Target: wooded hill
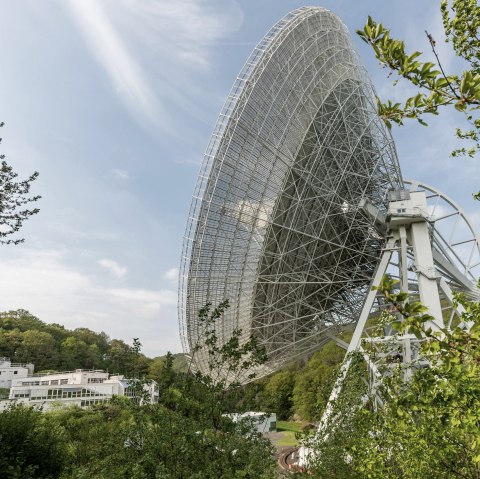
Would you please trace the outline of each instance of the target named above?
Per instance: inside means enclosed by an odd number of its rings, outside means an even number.
[[[96,368],[128,376],[147,377],[161,382],[165,361],[165,356],[149,358],[142,354],[137,354],[132,346],[119,339],[111,339],[103,332],[98,333],[86,328],[78,328],[70,330],[59,324],[47,324],[23,309],[9,312],[0,313],[0,357],[4,356],[9,358],[14,362],[30,362],[35,364],[35,372],[73,370],[78,368],[87,369]],[[257,410],[276,413],[280,419],[295,418],[306,420],[318,420],[331,388],[331,381],[337,366],[345,353],[332,342],[310,357],[297,361],[286,368],[268,377],[260,379],[243,387],[232,390],[226,404],[235,411]],[[173,370],[184,371],[188,368],[184,354],[173,354]]]

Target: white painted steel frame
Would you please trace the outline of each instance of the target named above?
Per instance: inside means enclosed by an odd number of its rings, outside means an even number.
[[[358,207],[361,198],[367,198],[384,213],[388,190],[402,188],[402,180],[392,139],[375,111],[375,94],[343,23],[332,12],[316,7],[304,7],[290,13],[275,25],[255,49],[238,77],[221,113],[206,152],[193,197],[182,252],[179,291],[179,311],[180,329],[184,350],[189,353],[202,342],[202,328],[197,319],[199,309],[207,302],[217,303],[228,298],[232,306],[218,323],[216,330],[221,342],[227,341],[235,328],[242,328],[244,339],[254,334],[266,348],[270,360],[258,374],[267,374],[295,357],[305,355],[328,341],[327,331],[334,332],[356,322],[380,256],[383,241]],[[204,350],[195,353],[194,366],[203,372],[206,367]]]
[[[475,299],[479,299],[479,291],[476,283],[480,264],[480,239],[472,223],[456,203],[436,189],[416,181],[404,180],[411,194],[420,193],[430,200],[422,205],[422,211],[416,213],[424,220],[407,225],[407,230],[405,226],[408,222],[387,229],[386,245],[371,285],[377,287],[387,271],[391,274],[397,269],[396,277],[400,280],[398,288],[408,293],[410,298],[420,299],[435,320],[426,324],[430,329],[438,331],[445,327],[451,328],[454,315],[459,322],[464,309],[461,305],[454,305],[453,291],[462,292]],[[371,337],[368,333],[367,322],[373,311],[378,312],[389,305],[381,304],[376,291],[370,289],[352,337],[348,345],[346,354],[317,430],[318,437],[328,434],[334,404],[340,394],[352,360],[351,353],[358,351],[363,353],[369,369],[375,373],[371,389],[375,392],[386,368],[385,358],[393,355],[395,351],[402,351],[404,365],[418,365],[422,358],[412,359],[411,342],[418,344],[420,340],[411,334],[383,337]],[[455,219],[449,229],[441,224],[448,216]],[[365,354],[361,341],[370,345],[371,353]],[[409,279],[406,272],[407,256],[410,261],[408,267]],[[463,252],[458,247],[462,245],[469,245]],[[390,344],[391,350],[386,353],[385,344]],[[406,373],[411,376],[411,368],[405,368]],[[404,247],[402,230],[406,233]],[[333,336],[333,339],[339,343],[344,342]],[[391,259],[393,255],[397,255],[397,261]],[[302,455],[308,454],[308,450],[303,450]],[[376,344],[381,345],[377,350]],[[427,270],[432,272],[426,275]]]

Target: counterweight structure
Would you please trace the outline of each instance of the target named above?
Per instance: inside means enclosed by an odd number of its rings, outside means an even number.
[[[392,138],[375,111],[375,93],[343,24],[332,12],[316,7],[304,7],[290,13],[275,25],[254,50],[238,77],[217,122],[196,185],[187,225],[181,262],[179,294],[179,316],[181,337],[186,352],[196,351],[193,357],[194,368],[206,372],[206,356],[202,346],[202,326],[198,321],[198,310],[207,302],[217,303],[229,298],[231,307],[215,327],[221,343],[227,341],[235,328],[241,328],[243,339],[253,334],[267,350],[268,361],[257,374],[268,374],[292,359],[318,349],[334,334],[357,321],[382,250],[383,239],[359,204],[366,199],[379,213],[386,213],[388,191],[403,189],[403,183]]]

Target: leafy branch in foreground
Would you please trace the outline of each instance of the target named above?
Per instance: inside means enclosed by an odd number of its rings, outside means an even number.
[[[389,393],[384,407],[375,417],[368,438],[358,445],[355,452],[358,469],[369,478],[392,477],[412,478],[425,477],[450,478],[455,477],[480,478],[480,305],[478,301],[471,301],[463,294],[455,294],[455,301],[464,308],[460,323],[450,329],[443,327],[438,332],[428,326],[433,319],[419,301],[408,301],[404,293],[395,292],[395,282],[386,276],[378,288],[384,295],[391,307],[391,316],[399,333],[413,333],[418,337],[424,336],[420,349],[421,363],[429,362],[429,367],[413,364],[414,373],[410,381],[405,382],[400,374],[387,377],[386,384]]]
[[[384,318],[400,335],[412,333],[421,338],[419,360],[408,364],[389,362],[379,391],[384,407],[375,410],[372,402],[367,400],[358,384],[346,385],[347,402],[339,402],[335,426],[324,440],[307,442],[317,456],[307,477],[355,479],[423,479],[480,478],[480,305],[478,301],[472,301],[462,294],[455,294],[455,301],[464,307],[460,323],[451,328],[431,328],[432,317],[419,301],[410,301],[406,294],[398,291],[397,282],[386,275],[376,290],[382,293],[388,304]],[[350,377],[358,382],[362,375],[362,361]],[[407,381],[403,372],[408,367],[413,372]]]
[[[18,175],[13,169],[5,160],[5,155],[0,155],[1,164],[0,169],[0,244],[18,244],[24,241],[24,239],[2,239],[18,232],[26,220],[39,212],[38,208],[31,209],[26,206],[39,200],[42,196],[28,196],[31,188],[31,184],[38,176],[38,172],[34,172],[28,179],[19,182],[15,181]],[[2,121],[0,127],[5,126]]]
[[[265,348],[259,345],[258,340],[253,336],[243,338],[241,329],[235,328],[227,341],[221,343],[217,335],[218,323],[229,307],[229,303],[227,299],[213,309],[211,303],[207,303],[199,312],[198,316],[202,331],[201,337],[202,341],[195,346],[193,354],[202,354],[208,371],[204,376],[198,373],[207,384],[216,384],[219,389],[225,389],[232,385],[236,386],[242,378],[250,380],[255,379],[255,368],[265,362],[267,358]]]
[[[420,61],[421,52],[417,51],[407,54],[403,41],[391,38],[389,30],[369,17],[363,29],[356,32],[362,39],[373,48],[376,57],[382,65],[409,82],[418,89],[417,94],[406,99],[403,103],[377,100],[379,113],[390,129],[393,122],[402,126],[404,119],[415,119],[423,125],[427,125],[424,118],[427,113],[437,115],[441,108],[452,106],[457,110],[465,114],[466,120],[470,126],[469,130],[456,129],[457,138],[468,140],[472,143],[470,147],[457,149],[452,152],[452,156],[465,155],[472,157],[480,150],[480,120],[476,112],[480,106],[480,7],[475,0],[442,0],[440,7],[447,42],[451,43],[455,54],[466,62],[468,68],[460,73],[447,73],[442,65],[436,46],[436,41],[428,31],[424,32],[437,62]]]

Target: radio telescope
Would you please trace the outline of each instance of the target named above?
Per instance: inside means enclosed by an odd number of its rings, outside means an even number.
[[[180,269],[179,312],[180,331],[184,350],[188,353],[200,346],[193,358],[194,368],[206,373],[206,356],[201,347],[203,331],[197,313],[208,302],[215,304],[229,298],[230,308],[216,325],[216,333],[221,343],[227,341],[234,330],[241,328],[244,340],[253,334],[266,349],[269,359],[256,374],[268,374],[295,358],[317,349],[345,328],[353,329],[358,322],[380,263],[387,269],[388,262],[383,261],[386,241],[382,222],[389,211],[390,190],[403,191],[404,186],[392,138],[377,114],[374,89],[353,46],[346,28],[336,15],[319,7],[302,7],[288,14],[273,27],[256,47],[237,78],[217,121],[195,188],[185,235]]]

